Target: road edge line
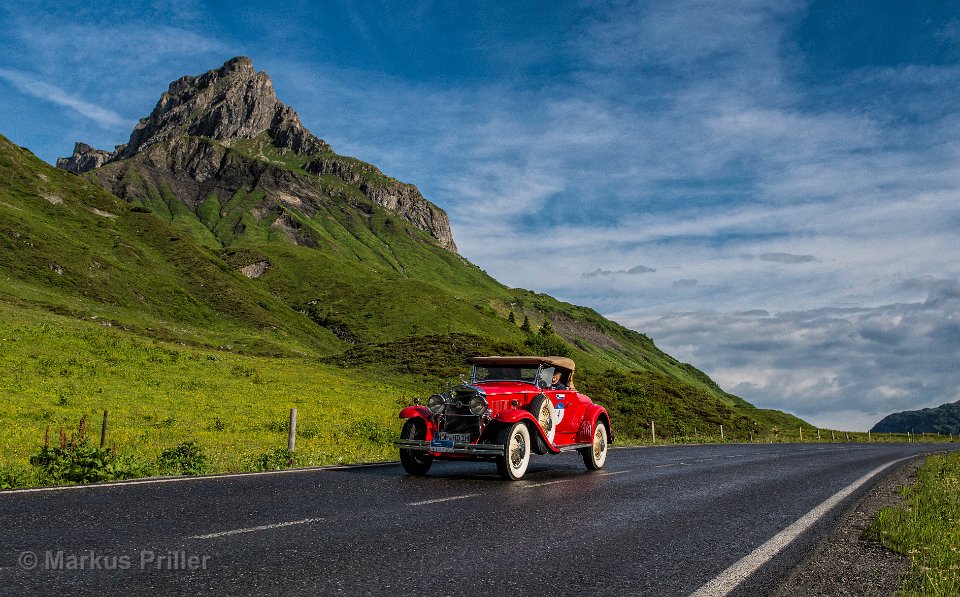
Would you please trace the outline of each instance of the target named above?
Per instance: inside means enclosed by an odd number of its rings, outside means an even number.
[[[796,538],[811,527],[836,506],[876,476],[893,465],[916,457],[915,455],[898,459],[879,466],[839,491],[750,553],[723,571],[692,594],[691,597],[721,597],[727,595],[734,590],[760,568],[789,546]]]
[[[369,468],[383,466],[399,465],[399,461],[386,461],[388,462],[362,463],[346,465],[332,465],[296,468],[266,471],[257,471],[169,477],[150,477],[117,481],[56,486],[17,488],[0,490],[0,496],[33,493],[79,490],[168,483],[223,479],[275,475],[344,470],[356,468]]]

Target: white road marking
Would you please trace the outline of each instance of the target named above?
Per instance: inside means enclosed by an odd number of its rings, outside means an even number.
[[[246,533],[255,532],[298,525],[314,523],[323,521],[323,518],[309,518],[300,520],[280,523],[270,524],[253,527],[237,529],[227,531],[187,537],[187,539],[211,539]]]
[[[522,487],[527,488],[533,488],[551,485],[562,483],[566,483],[566,480],[558,480],[556,481],[544,482],[535,484],[525,485]]]
[[[726,569],[691,595],[691,597],[721,597],[729,594],[761,567],[776,556],[801,534],[807,530],[828,512],[847,497],[888,467],[913,457],[905,457],[878,467],[842,489],[752,552]]]
[[[600,473],[600,476],[609,476],[627,473],[632,472],[629,470],[622,470],[620,471],[614,471],[604,472]]]
[[[432,504],[456,500],[465,499],[471,498],[480,496],[477,494],[466,494],[468,495],[453,496],[451,497],[434,499],[417,502],[409,503],[406,505],[411,506],[419,506]]]

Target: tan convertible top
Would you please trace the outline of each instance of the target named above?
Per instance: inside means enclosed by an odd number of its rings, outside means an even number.
[[[486,356],[482,357],[474,357],[468,360],[470,363],[483,366],[539,366],[540,364],[545,363],[558,369],[573,372],[576,366],[573,360],[565,357],[553,356]]]

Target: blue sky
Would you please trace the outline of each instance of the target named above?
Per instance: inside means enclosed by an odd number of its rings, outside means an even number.
[[[425,196],[448,211],[461,253],[506,284],[529,288],[589,307],[651,336],[662,349],[705,370],[727,389],[761,406],[788,410],[820,426],[864,430],[888,413],[960,400],[960,264],[960,93],[960,8],[942,2],[779,2],[702,0],[686,2],[285,2],[275,8],[264,3],[94,2],[80,6],[17,1],[0,6],[0,132],[49,161],[70,153],[75,140],[106,149],[126,141],[137,119],[148,114],[171,80],[217,67],[234,55],[247,55],[272,77],[279,98],[296,109],[307,127],[339,151],[373,163],[392,176],[417,185]]]

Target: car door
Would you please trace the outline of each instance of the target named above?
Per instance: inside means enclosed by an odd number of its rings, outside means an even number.
[[[576,392],[572,390],[546,390],[545,392],[548,396],[553,404],[553,416],[554,422],[557,432],[555,439],[555,444],[564,444],[573,442],[573,435],[577,432],[579,421],[575,420],[577,416],[571,416],[572,414],[570,407]]]

